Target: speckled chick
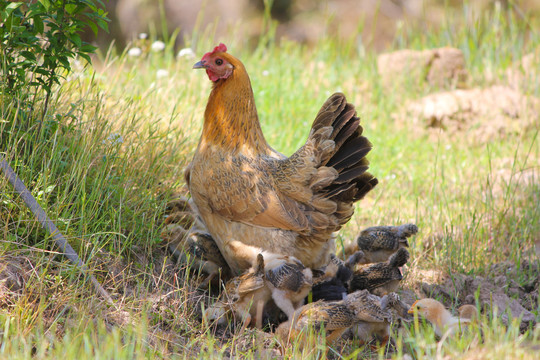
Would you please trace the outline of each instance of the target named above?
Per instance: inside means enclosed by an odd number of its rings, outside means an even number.
[[[245,273],[230,280],[226,285],[225,290],[220,300],[210,307],[205,313],[207,320],[216,321],[220,324],[226,324],[226,315],[230,310],[242,320],[242,326],[240,333],[250,324],[256,323],[257,327],[261,327],[262,317],[262,310],[267,302],[272,298],[272,294],[265,281],[264,261],[263,256],[259,253],[257,265],[251,268]]]
[[[398,249],[409,246],[407,239],[418,232],[418,227],[414,224],[406,224],[398,226],[379,226],[371,227],[362,231],[357,238],[356,242],[359,250],[363,251],[365,255],[364,262],[369,263],[383,262],[388,260],[390,256],[394,254]]]
[[[325,301],[320,301],[308,304],[297,310],[294,315],[293,319],[281,324],[278,328],[276,332],[278,336],[284,343],[288,343],[290,338],[295,338],[302,334],[305,334],[310,326],[316,331],[320,330],[324,326],[327,336],[327,341],[331,342],[338,338],[350,327],[357,324],[362,321],[367,322],[381,322],[391,320],[391,314],[388,310],[382,309],[381,305],[380,298],[371,294],[367,290],[350,293],[346,298],[340,301],[329,302]]]
[[[397,289],[403,276],[399,268],[407,263],[409,256],[407,249],[401,248],[385,262],[370,264],[363,264],[355,266],[353,277],[350,283],[350,291],[366,289],[378,296],[383,296]]]
[[[416,312],[423,317],[433,325],[436,334],[440,337],[447,333],[450,335],[458,333],[464,329],[470,321],[469,319],[460,319],[454,316],[445,308],[443,304],[436,300],[429,298],[424,298],[416,301],[409,309],[409,313],[414,313]]]
[[[390,325],[395,318],[402,318],[408,316],[407,312],[409,308],[406,304],[402,302],[396,293],[391,293],[379,299],[379,304],[381,309],[390,311],[391,317],[386,318],[383,322],[376,321],[378,322],[363,321],[351,327],[351,334],[360,341],[361,344],[365,344],[375,337],[379,342],[379,346],[385,346],[390,338]]]
[[[312,287],[313,277],[311,269],[307,268],[296,258],[292,256],[285,256],[273,254],[267,254],[265,258],[265,279],[272,294],[272,298],[277,306],[290,318],[296,309],[303,305],[304,300],[308,294]]]
[[[185,264],[191,261],[191,270],[200,271],[208,276],[198,286],[205,290],[216,276],[220,275],[222,280],[226,281],[231,278],[230,270],[227,263],[219,250],[213,238],[208,233],[199,231],[188,231],[178,225],[171,224],[168,228],[169,239],[168,247],[172,254],[177,258],[180,263]]]

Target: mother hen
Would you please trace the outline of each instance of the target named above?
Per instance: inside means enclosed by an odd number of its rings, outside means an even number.
[[[186,181],[197,210],[233,272],[238,274],[256,264],[257,254],[262,253],[265,259],[287,255],[297,257],[306,267],[319,268],[327,264],[335,246],[333,234],[350,219],[354,211],[353,203],[361,198],[377,184],[377,179],[367,171],[368,163],[366,156],[373,146],[362,134],[362,128],[353,105],[349,104],[342,93],[335,93],[325,102],[315,119],[306,143],[288,158],[272,149],[264,138],[259,121],[249,77],[243,64],[227,52],[226,46],[221,43],[194,65],[194,69],[204,68],[213,85],[204,116],[204,123],[201,138],[193,158],[185,173]]]

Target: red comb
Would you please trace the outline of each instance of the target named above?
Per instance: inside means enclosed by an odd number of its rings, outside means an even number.
[[[227,48],[225,44],[221,43],[219,45],[214,48],[214,50],[209,54],[213,54],[217,52],[226,52],[227,50]]]

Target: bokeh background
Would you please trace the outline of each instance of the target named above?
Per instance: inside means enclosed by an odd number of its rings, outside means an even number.
[[[444,22],[448,13],[454,12],[465,21],[474,21],[474,15],[498,6],[504,12],[513,12],[517,17],[527,21],[540,15],[540,1],[536,0],[473,0],[467,1],[445,0],[263,0],[109,0],[106,4],[110,20],[110,33],[100,32],[97,38],[91,33],[87,34],[87,40],[95,41],[102,47],[108,47],[113,40],[117,47],[122,48],[141,33],[149,33],[157,38],[177,33],[176,44],[180,46],[201,31],[211,26],[217,36],[234,29],[245,35],[246,39],[256,41],[263,31],[265,4],[269,6],[272,18],[278,22],[276,31],[277,39],[285,38],[305,44],[313,44],[324,35],[335,35],[348,39],[353,34],[359,34],[358,44],[370,50],[382,51],[395,41],[397,32],[405,24],[426,29],[436,28]]]

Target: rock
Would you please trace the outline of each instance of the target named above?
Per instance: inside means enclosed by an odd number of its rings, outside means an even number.
[[[454,135],[456,131],[466,132],[482,142],[510,133],[521,133],[533,126],[538,116],[538,110],[539,100],[531,96],[525,96],[520,92],[509,87],[501,86],[494,86],[484,89],[478,88],[466,90],[447,91],[429,95],[419,100],[407,104],[404,113],[397,116],[427,128],[436,128],[438,132],[443,129]]]
[[[461,50],[449,47],[446,47],[433,50],[429,70],[427,73],[427,80],[430,85],[441,87],[447,84],[461,86],[466,80],[468,75],[466,69],[464,56]]]
[[[531,86],[536,87],[538,77],[540,73],[538,70],[539,69],[540,47],[534,51],[525,55],[506,69],[506,76],[508,84],[513,88],[517,90],[519,89],[524,90]]]
[[[377,60],[377,64],[378,72],[382,80],[383,86],[387,88],[392,88],[408,82],[415,84],[425,81],[429,84],[433,86],[443,87],[448,85],[453,86],[460,86],[467,80],[467,73],[463,53],[459,49],[448,47],[443,48],[419,51],[405,49],[389,53],[380,54]]]

